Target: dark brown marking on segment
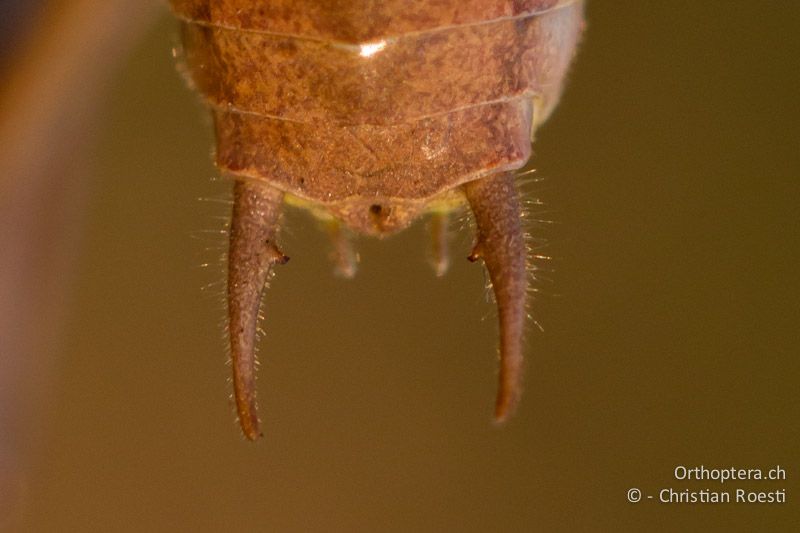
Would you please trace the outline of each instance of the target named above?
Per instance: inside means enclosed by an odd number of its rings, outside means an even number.
[[[252,441],[260,436],[256,399],[255,369],[256,365],[255,354],[256,333],[261,297],[273,264],[285,264],[289,259],[278,248],[275,242],[278,233],[283,193],[261,182],[247,181],[236,181],[234,188],[234,202],[230,233],[228,264],[228,310],[230,343],[233,371],[234,394],[239,421],[244,435]]]
[[[520,396],[523,357],[522,348],[526,310],[527,282],[526,259],[526,244],[521,219],[521,209],[513,172],[494,175],[466,184],[464,189],[477,223],[477,236],[475,245],[469,258],[472,262],[482,258],[490,276],[498,308],[500,337],[500,362],[499,381],[494,418],[499,422],[504,422],[513,411]]]

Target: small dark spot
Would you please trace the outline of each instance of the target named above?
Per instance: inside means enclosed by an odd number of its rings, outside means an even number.
[[[382,212],[382,206],[378,204],[372,204],[370,208],[370,213],[374,215],[380,215]]]
[[[297,44],[295,43],[295,39],[286,39],[278,42],[273,45],[278,53],[282,53],[286,56],[291,56],[297,54]],[[265,49],[267,45],[265,41]]]

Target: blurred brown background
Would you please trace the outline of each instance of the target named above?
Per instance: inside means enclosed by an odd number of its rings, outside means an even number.
[[[292,211],[282,243],[293,261],[280,268],[268,294],[259,386],[265,437],[255,445],[240,438],[230,403],[222,333],[222,219],[227,213],[226,197],[229,184],[218,180],[209,156],[210,127],[202,109],[177,72],[170,52],[178,37],[174,23],[165,15],[118,70],[91,156],[92,176],[65,334],[48,389],[30,475],[23,487],[22,531],[694,531],[789,531],[800,522],[798,360],[798,231],[800,7],[794,2],[648,2],[630,1],[588,3],[588,30],[560,108],[538,134],[532,165],[544,181],[525,187],[530,196],[544,200],[539,216],[556,222],[534,230],[549,241],[542,252],[552,256],[534,308],[544,332],[531,328],[525,396],[516,418],[499,430],[490,423],[495,385],[495,316],[484,297],[482,269],[464,260],[472,237],[463,231],[454,242],[454,264],[448,276],[437,280],[426,263],[424,224],[386,242],[359,240],[362,262],[356,279],[346,282],[330,275],[327,241],[308,216]],[[631,486],[655,495],[662,488],[787,490],[787,504],[672,505],[625,500]],[[786,482],[692,482],[673,479],[675,465],[715,467],[786,467]]]

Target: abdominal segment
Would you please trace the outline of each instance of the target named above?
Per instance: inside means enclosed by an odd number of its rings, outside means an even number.
[[[467,181],[489,174],[522,167],[530,155],[531,102],[526,99],[474,107],[419,121],[388,126],[373,125],[345,126],[306,124],[216,109],[214,113],[217,141],[217,163],[226,173],[258,179],[267,177],[270,184],[295,196],[319,204],[340,215],[348,210],[348,204],[423,204]],[[348,218],[343,221],[358,233],[374,234],[371,226],[363,226],[358,218]]]
[[[410,33],[386,35],[352,44],[332,39],[317,39],[302,35],[288,35],[211,25],[194,21],[184,23],[182,31],[185,48],[185,58],[198,88],[214,106],[304,123],[389,125],[415,121],[468,107],[513,99],[538,97],[543,103],[543,117],[555,104],[580,26],[575,16],[581,5],[574,3],[545,12]]]

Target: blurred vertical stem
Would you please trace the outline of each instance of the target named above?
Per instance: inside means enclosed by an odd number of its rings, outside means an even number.
[[[96,121],[102,110],[102,100],[116,67],[158,12],[158,0],[51,0],[25,43],[20,48],[0,86],[0,531],[10,527],[24,510],[26,465],[31,451],[42,441],[41,404],[57,347],[70,276],[76,253],[88,164],[92,161],[90,150]]]

